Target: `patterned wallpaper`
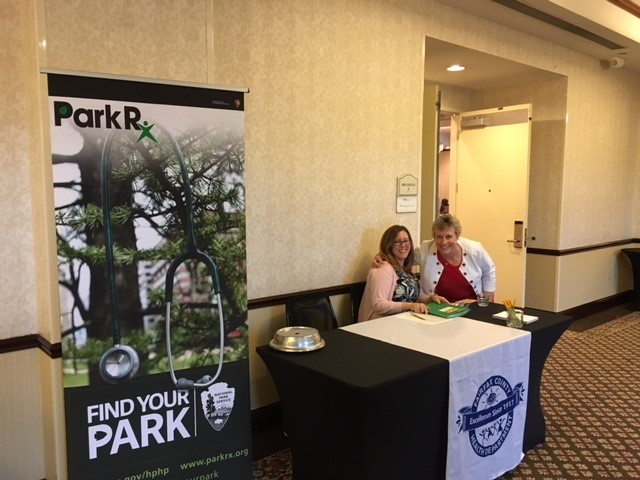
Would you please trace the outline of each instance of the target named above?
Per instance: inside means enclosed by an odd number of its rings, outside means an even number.
[[[210,33],[208,26],[207,0],[160,0],[135,2],[124,0],[45,0],[45,6],[48,67],[52,68],[204,83],[208,80],[207,63],[207,37]]]
[[[565,149],[564,178],[561,202],[560,235],[560,248],[569,248],[640,236],[638,185],[640,180],[640,125],[636,106],[640,104],[639,76],[631,74],[623,69],[603,70],[598,65],[569,73],[569,85],[567,107],[568,118]]]
[[[2,71],[0,75],[0,94],[3,100],[0,114],[0,220],[0,292],[2,332],[0,338],[30,334],[37,330],[36,269],[34,254],[34,231],[32,201],[31,162],[40,157],[40,143],[37,64],[35,34],[35,6],[20,0],[3,0],[0,21],[0,43],[3,47],[0,56]]]
[[[48,67],[248,87],[246,123],[249,298],[253,298],[363,280],[382,231],[393,222],[407,225],[417,236],[418,214],[395,213],[396,178],[402,174],[420,174],[423,47],[427,35],[567,76],[567,97],[549,105],[549,115],[535,127],[533,135],[550,139],[540,149],[539,172],[532,175],[531,221],[544,248],[566,248],[640,235],[635,213],[637,201],[639,123],[632,107],[640,102],[636,77],[623,69],[603,71],[594,59],[458,11],[434,0],[306,1],[209,0],[144,2],[83,0],[48,0],[36,3],[45,7]],[[11,172],[11,182],[3,175],[1,214],[3,233],[10,239],[2,245],[2,259],[33,269],[28,151],[20,132],[6,136],[9,126],[5,116],[1,143],[3,167]],[[33,289],[34,274],[23,274],[17,283],[13,274],[2,273],[3,284],[10,284],[11,318],[28,317],[35,306],[12,300]],[[25,87],[18,82],[20,66],[27,60],[3,54],[3,70],[16,72],[2,78],[6,105],[13,104]],[[29,28],[4,28],[2,38],[24,50],[36,49]],[[16,25],[11,7],[2,21]],[[27,8],[17,1],[2,0],[15,9]],[[567,118],[552,109],[561,108],[566,100]],[[563,157],[562,163],[544,164],[546,159]],[[20,121],[33,122],[34,109]],[[595,191],[606,191],[606,202]],[[27,63],[32,72],[38,67],[32,62]]]
[[[421,97],[417,73],[424,61],[416,52],[426,34],[560,74],[558,84],[528,87],[517,92],[520,98],[528,94],[544,108],[534,111],[538,121],[532,134],[538,141],[532,179],[531,220],[538,247],[553,249],[585,244],[578,232],[560,223],[561,207],[564,217],[574,218],[576,213],[609,217],[605,207],[591,196],[576,203],[572,176],[566,174],[565,165],[584,162],[572,156],[562,159],[566,151],[574,148],[575,134],[565,135],[566,104],[573,119],[566,129],[602,138],[611,147],[619,131],[611,124],[603,125],[583,100],[600,94],[589,77],[596,74],[601,88],[610,89],[620,103],[639,95],[630,85],[612,86],[633,76],[625,72],[599,71],[599,63],[592,58],[459,12],[434,1],[397,1],[389,8],[387,2],[292,2],[270,14],[270,4],[218,2],[220,16],[214,27],[218,38],[235,38],[244,58],[216,54],[216,72],[229,82],[250,86],[247,128],[249,222],[249,297],[254,297],[362,280],[381,231],[392,222],[404,223],[415,230],[418,221],[413,214],[394,214],[394,178],[401,173],[417,173],[420,167],[420,112],[415,110]],[[630,163],[636,151],[629,146],[618,150],[626,170],[608,174],[626,185],[617,195],[630,201],[633,194],[626,180],[638,172]],[[631,229],[619,213],[614,222],[626,227],[614,232],[597,221],[590,222],[590,243],[629,236]],[[591,175],[590,188],[598,186],[597,175]],[[493,96],[503,98],[516,96],[508,91]],[[243,20],[247,25],[243,31],[233,27]],[[583,101],[568,102],[566,93]],[[637,131],[638,121],[628,123]],[[384,4],[386,15],[379,15]]]

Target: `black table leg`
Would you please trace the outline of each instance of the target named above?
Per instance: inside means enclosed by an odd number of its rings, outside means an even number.
[[[632,304],[631,309],[634,310],[640,310],[640,248],[631,248],[627,249],[622,249],[622,252],[624,252],[630,260],[632,266],[634,287]]]

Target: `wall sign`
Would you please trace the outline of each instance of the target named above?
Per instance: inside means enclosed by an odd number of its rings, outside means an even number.
[[[396,212],[399,213],[412,213],[417,212],[418,178],[410,174],[406,174],[397,178],[397,189]]]

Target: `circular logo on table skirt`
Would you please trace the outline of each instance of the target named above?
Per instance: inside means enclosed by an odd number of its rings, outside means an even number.
[[[499,450],[507,437],[513,423],[513,411],[521,402],[524,390],[520,382],[512,388],[508,381],[504,377],[496,375],[489,378],[481,385],[477,392],[472,406],[459,410],[457,422],[460,432],[468,432],[470,444],[477,455],[483,457],[492,455]]]

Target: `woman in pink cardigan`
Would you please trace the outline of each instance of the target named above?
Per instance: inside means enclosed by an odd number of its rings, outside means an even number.
[[[422,291],[418,280],[412,272],[412,267],[415,263],[413,243],[409,231],[402,225],[393,225],[384,232],[381,239],[379,255],[388,261],[379,267],[370,269],[359,310],[358,321],[360,322],[406,311],[410,311],[418,313],[428,313],[426,304],[431,300],[431,296]]]

